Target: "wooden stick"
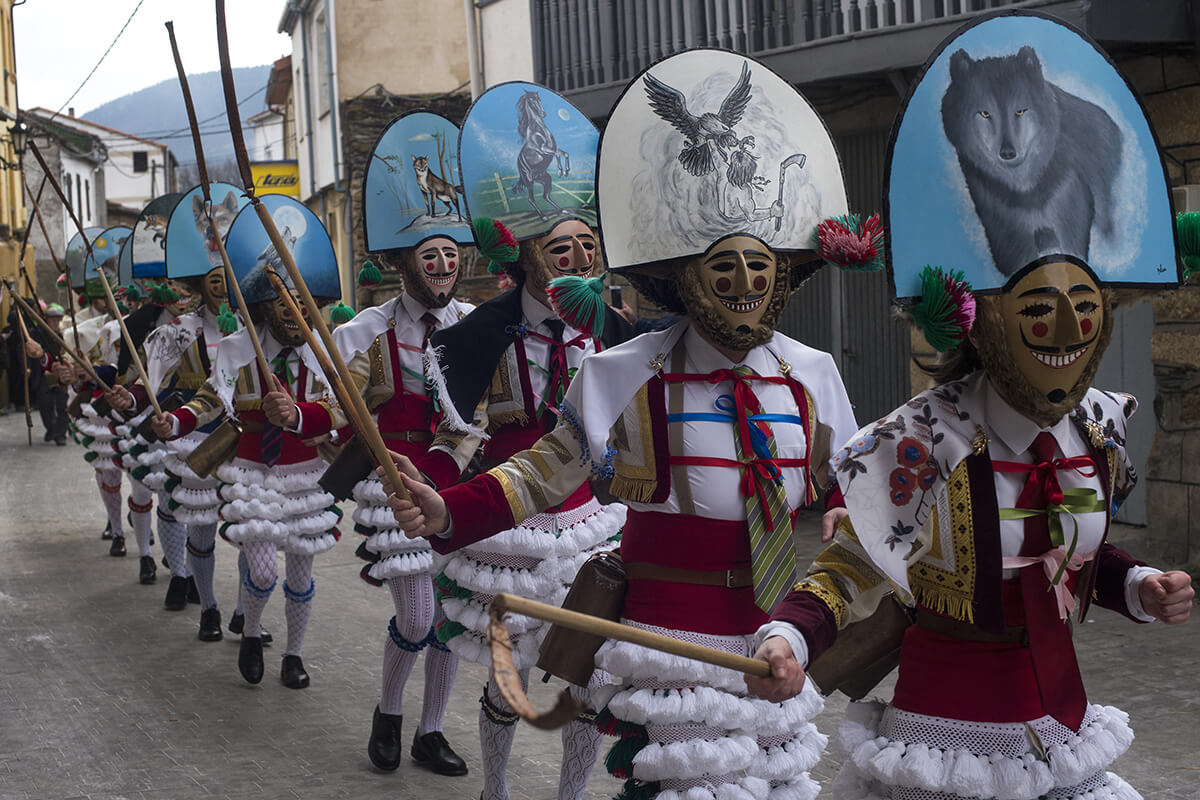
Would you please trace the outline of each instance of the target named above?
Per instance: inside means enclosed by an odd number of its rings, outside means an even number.
[[[81,367],[87,372],[90,378],[104,391],[108,391],[112,388],[104,381],[99,376],[91,364],[86,358],[82,358],[79,362]],[[5,283],[9,290],[13,292],[14,300],[29,313],[34,313],[24,299],[14,291],[14,287],[6,280]],[[58,344],[62,347],[65,352],[70,352],[70,349],[59,335],[48,327],[45,327],[47,334]]]
[[[173,29],[173,22],[169,21],[164,24],[167,29],[191,131],[201,189],[205,203],[206,216],[211,237],[216,241],[223,265],[227,284],[227,290],[233,293],[235,302],[243,317],[243,322],[254,349],[257,362],[265,380],[272,372],[235,275],[227,253],[223,239],[208,211],[212,203],[201,136],[186,74],[182,63]],[[262,394],[268,392],[269,388],[263,385]]]
[[[36,198],[34,198],[33,214],[37,219],[40,229],[46,242],[47,248],[59,274],[67,277],[69,299],[66,305],[71,319],[73,335],[75,342],[75,351],[65,348],[65,352],[71,353],[82,360],[87,360],[81,350],[78,335],[78,324],[76,319],[74,290],[70,287],[70,278],[68,268],[60,262],[55,251],[53,243],[49,235]],[[29,192],[27,184],[24,189]]]
[[[758,677],[770,677],[770,665],[765,661],[746,657],[713,648],[706,647],[604,619],[542,603],[512,594],[500,593],[492,599],[492,608],[500,615],[511,612],[540,619],[572,629],[638,645]]]
[[[16,314],[18,320],[22,344],[21,359],[23,371],[24,410],[27,426],[27,445],[32,447],[32,433],[33,425],[30,402],[30,370],[28,364],[28,356],[25,351],[30,340],[29,332],[26,325],[23,312],[18,310]]]
[[[135,343],[126,326],[124,318],[117,307],[116,299],[109,284],[107,273],[104,268],[97,265],[97,271],[104,287],[109,304],[117,321],[126,347],[129,348],[131,359],[139,375],[155,414],[160,417],[163,413],[156,396],[157,387],[152,387]]]
[[[224,0],[216,0],[217,34],[222,77],[225,95],[227,115],[239,168],[247,194],[310,316],[313,326],[319,334],[334,368],[334,373],[326,376],[330,383],[340,382],[351,404],[343,408],[358,434],[367,444],[396,494],[407,501],[411,499],[376,424],[360,392],[344,389],[355,386],[346,363],[337,348],[317,305],[308,288],[268,209],[254,194],[254,183],[244,142],[229,53]]]
[[[41,302],[39,297],[24,264],[24,258],[27,248],[32,228],[27,219],[21,246],[17,262],[19,270],[36,304],[41,307]],[[35,206],[39,200],[46,184],[46,180],[44,176],[37,195],[34,199]],[[22,184],[25,191],[29,190],[22,174]]]

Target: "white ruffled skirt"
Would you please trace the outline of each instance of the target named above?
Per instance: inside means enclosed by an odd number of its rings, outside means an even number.
[[[134,478],[151,490],[157,492],[162,490],[167,479],[165,468],[168,451],[166,444],[159,441],[151,443],[137,433],[137,429],[153,410],[149,408],[127,422],[114,426],[114,431],[117,437],[115,446],[119,454],[120,466]]]
[[[96,470],[105,471],[117,470],[121,468],[115,443],[117,439],[114,426],[109,418],[98,415],[90,403],[84,403],[81,407],[81,416],[74,422],[74,426],[77,440],[86,450],[84,457]]]
[[[362,574],[374,584],[394,578],[432,572],[438,560],[426,537],[410,538],[397,527],[393,513],[386,503],[386,494],[378,477],[373,475],[355,485],[353,492],[356,508],[352,516],[357,532],[367,537],[358,550],[359,556],[370,563]]]
[[[237,545],[253,542],[270,542],[286,553],[301,555],[313,555],[330,550],[341,536],[336,527],[342,515],[332,496],[319,488],[318,481],[327,465],[320,457],[293,464],[268,467],[261,463],[239,458],[217,468],[216,474],[219,481],[218,494],[221,500],[220,517],[223,523],[219,531],[223,538]]]
[[[605,764],[615,777],[628,779],[622,797],[668,800],[813,800],[821,788],[807,773],[819,760],[828,739],[809,721],[823,709],[823,701],[808,682],[801,694],[780,704],[748,696],[741,673],[626,643],[608,640],[597,653],[597,666],[624,684],[597,719],[602,732],[622,737],[609,753]],[[752,656],[752,636],[722,636],[679,631],[623,620],[632,626],[741,655]]]
[[[219,480],[214,476],[203,478],[199,476],[187,465],[186,460],[193,450],[206,439],[206,434],[193,432],[168,443],[164,464],[166,476],[164,488],[171,496],[170,507],[177,520],[185,525],[202,525],[215,524],[220,521],[220,509],[222,502],[218,494]]]
[[[1141,794],[1106,769],[1127,750],[1134,738],[1125,713],[1111,706],[1090,705],[1078,734],[1048,716],[1026,723],[979,723],[940,718],[899,710],[880,701],[852,703],[838,730],[838,744],[846,759],[833,785],[834,796],[842,800],[961,800],[965,798],[1000,798],[1012,800],[1141,800]]]
[[[491,659],[486,637],[491,599],[498,593],[505,592],[560,606],[581,565],[596,551],[614,548],[625,521],[627,507],[618,503],[602,506],[593,498],[576,508],[556,514],[538,514],[523,521],[520,525],[452,553],[434,582],[446,619],[436,628],[439,639],[461,658],[490,667]],[[532,667],[537,661],[540,644],[549,628],[542,621],[514,614],[506,617],[506,626],[512,635],[514,664],[518,670]]]

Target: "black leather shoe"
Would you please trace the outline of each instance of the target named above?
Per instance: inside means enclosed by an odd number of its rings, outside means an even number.
[[[244,615],[236,612],[231,616],[227,630],[236,635],[241,635],[244,628]],[[273,643],[273,636],[265,628],[260,626],[260,636],[263,646]]]
[[[219,641],[224,637],[221,628],[221,616],[218,608],[213,607],[208,609],[203,610],[200,617],[200,625],[198,635],[198,640],[206,642],[212,642]]]
[[[170,611],[178,611],[182,610],[186,607],[187,579],[181,576],[172,576],[166,594],[164,601],[164,608]]]
[[[377,705],[373,715],[371,734],[368,744],[368,755],[373,765],[383,771],[393,771],[398,768],[402,755],[402,739],[401,735],[403,716],[382,713]]]
[[[414,735],[411,751],[412,758],[418,763],[430,768],[434,773],[445,776],[459,776],[466,775],[468,770],[464,761],[450,746],[441,731],[433,731],[423,735]]]
[[[283,685],[288,688],[295,689],[303,689],[308,687],[310,683],[309,675],[305,670],[300,656],[292,655],[283,655],[280,678]]]
[[[139,582],[144,585],[154,584],[156,581],[156,566],[152,556],[141,556],[140,562]]]
[[[66,441],[64,437],[59,439],[55,439],[54,442],[55,445],[61,447],[66,447]]]
[[[111,523],[106,523],[106,526],[101,536],[102,540],[111,540],[113,536]]]
[[[186,601],[190,604],[198,604],[201,602],[197,587],[193,576],[187,576],[187,590]]]
[[[264,670],[261,639],[257,637],[242,637],[239,648],[238,667],[241,674],[246,681],[252,684],[259,684],[263,678]]]
[[[113,536],[111,542],[109,553],[110,556],[117,557],[124,557],[126,554],[126,549],[124,536]]]

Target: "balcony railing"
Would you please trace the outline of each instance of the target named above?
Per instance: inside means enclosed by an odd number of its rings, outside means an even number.
[[[722,47],[753,54],[797,48],[843,36],[943,21],[1004,7],[1045,5],[1032,0],[533,0],[533,18],[536,79],[545,85],[563,92],[626,82],[659,58],[692,47]]]

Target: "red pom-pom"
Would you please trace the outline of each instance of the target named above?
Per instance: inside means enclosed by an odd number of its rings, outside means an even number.
[[[868,270],[877,270],[882,267],[884,234],[882,222],[876,213],[863,222],[857,215],[852,214],[842,217],[833,217],[820,222],[816,234],[818,254],[827,261],[845,269]]]
[[[513,233],[508,227],[498,220],[493,221],[494,229],[497,235],[507,248],[518,248],[518,243]]]

